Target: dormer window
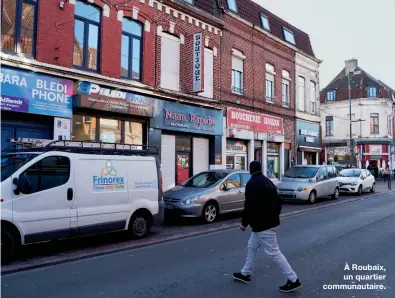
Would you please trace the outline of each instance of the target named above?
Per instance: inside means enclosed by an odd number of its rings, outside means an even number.
[[[292,44],[295,45],[295,42],[294,33],[290,30],[284,27],[283,28],[284,38],[287,42]]]
[[[237,14],[238,13],[237,9],[236,0],[227,0],[229,10],[230,10],[235,13]]]
[[[327,91],[326,101],[336,101],[336,90],[329,90],[331,91]]]
[[[261,22],[262,28],[268,31],[270,31],[270,27],[269,20],[267,16],[261,13]]]
[[[374,86],[368,86],[368,97],[377,97],[377,88]]]
[[[183,1],[193,5],[193,3],[194,5],[193,0],[183,0]]]

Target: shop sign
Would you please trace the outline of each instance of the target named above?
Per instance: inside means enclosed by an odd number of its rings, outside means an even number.
[[[227,124],[228,128],[232,128],[236,129],[252,131],[257,132],[263,132],[280,135],[283,135],[283,119],[281,118],[264,114],[260,114],[238,109],[232,108],[228,108],[227,113]]]
[[[314,137],[305,137],[305,141],[309,143],[314,143],[315,139],[314,141]]]
[[[369,145],[369,151],[370,155],[382,155],[383,151],[382,153],[382,145]]]
[[[247,152],[247,147],[245,143],[239,141],[227,140],[226,146],[226,150],[227,152],[238,153],[243,153]]]
[[[302,121],[298,121],[296,122],[297,130],[298,134],[296,139],[297,141],[297,146],[305,146],[317,148],[321,148],[320,137],[320,127],[318,124],[310,123]]]
[[[301,135],[314,137],[318,137],[318,131],[307,130],[305,129],[301,129],[300,132]]]
[[[158,100],[155,106],[155,117],[150,121],[150,125],[152,128],[156,128],[181,131],[194,133],[216,135],[223,135],[223,115],[221,110],[211,109],[181,104],[176,102],[175,103]]]
[[[153,117],[153,110],[152,103],[153,99],[145,96],[120,90],[107,88],[90,82],[80,81],[78,84],[77,90],[78,94],[74,105],[77,107],[81,107],[99,110],[103,110],[112,112],[150,117]]]
[[[54,140],[71,140],[71,120],[72,119],[55,117],[54,120]]]
[[[1,110],[34,114],[71,118],[72,114],[73,81],[61,78],[38,74],[38,73],[2,67],[0,71],[1,95]]]
[[[203,91],[203,82],[202,78],[203,70],[203,37],[202,33],[197,33],[193,35],[193,88],[193,92],[197,93]]]

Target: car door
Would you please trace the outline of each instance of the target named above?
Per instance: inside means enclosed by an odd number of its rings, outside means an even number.
[[[363,189],[370,190],[374,182],[374,177],[369,171],[365,170],[363,170],[363,174],[365,178],[364,177],[363,184]]]
[[[70,237],[71,233],[72,224],[76,222],[76,212],[73,191],[74,182],[73,161],[65,153],[59,152],[52,152],[33,163],[29,163],[14,174],[12,179],[26,180],[30,185],[24,190],[18,193],[18,191],[14,194],[13,205],[13,220],[19,227],[24,235],[25,243],[30,243],[54,239]]]
[[[314,187],[315,187],[317,193],[317,197],[322,197],[327,195],[328,191],[327,182],[326,180],[327,176],[327,172],[326,167],[321,167],[318,171],[316,175],[316,178],[319,179],[316,183]]]
[[[244,200],[244,197],[241,186],[241,178],[239,173],[235,173],[227,177],[222,185],[219,195],[217,199],[220,206],[220,210],[223,212],[227,212],[237,210]]]
[[[335,167],[331,166],[327,166],[327,181],[326,179],[327,187],[327,194],[325,195],[333,195],[337,186],[338,186],[338,181]]]

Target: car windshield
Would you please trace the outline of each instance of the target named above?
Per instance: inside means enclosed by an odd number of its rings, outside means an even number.
[[[361,173],[361,171],[356,169],[344,169],[346,170],[342,170],[339,174],[339,176],[344,177],[359,177]]]
[[[2,155],[1,158],[1,181],[3,181],[10,177],[12,174],[29,161],[36,156],[37,156],[37,154],[25,153],[16,153],[14,154],[10,154]]]
[[[211,187],[215,185],[220,181],[227,176],[227,173],[223,172],[203,172],[193,177],[181,184],[181,186],[199,188],[207,188]]]
[[[292,168],[291,168],[285,173],[284,177],[291,178],[313,178],[316,174],[319,168],[317,167],[294,167]]]

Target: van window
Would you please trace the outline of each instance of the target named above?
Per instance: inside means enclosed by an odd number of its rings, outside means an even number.
[[[240,174],[241,176],[242,187],[245,187],[249,180],[250,180],[251,176],[251,174],[247,173],[242,173]]]
[[[28,178],[31,186],[29,194],[38,192],[57,187],[63,185],[68,182],[70,175],[70,161],[67,157],[57,156],[52,156],[43,159],[40,161],[34,164],[22,173],[19,177],[24,176]]]
[[[1,157],[1,181],[3,181],[8,178],[13,174],[21,167],[31,160],[37,156],[39,155],[37,154],[23,153],[16,153],[14,154],[7,154]]]

